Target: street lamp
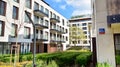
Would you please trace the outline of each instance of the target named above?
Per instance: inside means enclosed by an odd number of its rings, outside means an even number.
[[[36,30],[35,25],[32,20],[31,17],[30,17],[28,12],[26,10],[25,13],[32,24],[33,26],[33,50],[34,48],[33,57],[33,67],[36,67],[35,60],[36,48]]]

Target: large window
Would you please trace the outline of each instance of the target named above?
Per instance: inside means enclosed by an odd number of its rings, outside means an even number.
[[[13,11],[12,15],[13,13],[12,18],[14,19],[18,19],[18,11],[19,11],[18,7],[13,6]]]
[[[17,35],[17,25],[16,24],[12,24],[11,35],[11,37],[16,37]]]
[[[49,24],[48,20],[45,20],[45,26],[49,26]]]
[[[31,9],[32,4],[32,0],[26,0],[26,7]]]
[[[30,28],[28,27],[24,27],[24,37],[25,39],[29,39],[30,37]]]
[[[41,4],[40,9],[40,10],[44,12],[44,8]]]
[[[4,25],[5,25],[3,21],[0,21],[0,36],[4,36]]]
[[[26,22],[30,22],[30,21],[27,15],[26,14],[25,12],[25,17],[24,21]],[[28,14],[31,18],[31,13],[28,12]]]
[[[49,18],[49,11],[46,7],[45,12],[48,16]]]
[[[39,23],[39,17],[34,15],[34,23],[37,24]]]
[[[86,26],[87,24],[86,23],[82,23],[82,26]]]
[[[6,10],[6,2],[5,2],[1,0],[0,1],[0,15],[1,15],[5,16]]]
[[[39,10],[39,4],[35,2],[34,3],[34,10]]]

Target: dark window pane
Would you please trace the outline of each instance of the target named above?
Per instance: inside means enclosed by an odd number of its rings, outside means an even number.
[[[12,14],[13,19],[18,19],[18,8],[14,6],[13,7],[13,16]]]
[[[0,15],[1,15],[5,16],[6,10],[6,2],[0,0]]]

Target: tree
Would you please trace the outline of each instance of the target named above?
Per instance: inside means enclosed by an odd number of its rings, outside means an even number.
[[[83,31],[80,27],[75,26],[71,26],[69,29],[70,33],[69,31],[69,37],[70,45],[72,41],[75,47],[76,45],[78,40],[80,40],[80,43],[83,43],[81,42],[85,40],[83,39],[86,39],[85,35]]]
[[[16,62],[19,62],[19,52],[20,46],[17,44],[19,44],[19,40],[22,40],[24,37],[24,33],[21,34],[21,32],[25,32],[23,31],[24,27],[25,26],[29,24],[30,25],[32,24],[28,23],[27,22],[29,22],[29,20],[26,16],[24,12],[25,12],[25,6],[22,6],[23,4],[18,5],[21,7],[19,8],[18,8],[15,6],[10,6],[13,5],[12,2],[13,1],[7,0],[8,3],[6,4],[9,5],[9,8],[6,9],[10,12],[8,13],[13,13],[11,14],[6,14],[5,18],[7,23],[5,26],[6,26],[9,31],[8,30],[10,37],[10,38],[14,38],[14,41],[15,43],[13,48],[12,46],[11,51],[11,57],[10,61],[12,64],[12,51],[14,47],[15,54],[14,59],[14,67],[16,67]],[[12,20],[11,21],[10,15],[12,16]],[[27,20],[25,24],[24,20],[25,21],[26,18]],[[10,25],[15,25],[13,27]]]

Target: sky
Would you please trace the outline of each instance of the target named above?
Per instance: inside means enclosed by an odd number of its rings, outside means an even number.
[[[51,7],[59,13],[61,14],[68,19],[69,19],[73,16],[79,15],[90,14],[91,14],[91,0],[45,0]]]

